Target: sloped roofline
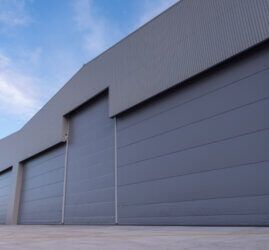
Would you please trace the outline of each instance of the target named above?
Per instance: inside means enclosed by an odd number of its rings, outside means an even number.
[[[97,95],[106,89],[109,89],[109,116],[113,117],[151,98],[232,57],[268,39],[269,35],[269,0],[260,0],[256,1],[250,0],[239,1],[227,0],[209,0],[203,1],[185,0],[177,3],[141,27],[85,65],[52,97],[22,129],[0,141],[0,170],[30,157],[64,140],[66,120],[63,116]]]

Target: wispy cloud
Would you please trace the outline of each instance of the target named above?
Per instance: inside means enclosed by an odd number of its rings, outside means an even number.
[[[137,26],[140,26],[144,24],[162,12],[180,0],[145,0],[145,1],[141,9],[140,18],[138,18],[138,21]]]
[[[24,120],[29,119],[40,107],[40,98],[37,87],[36,88],[35,84],[38,80],[32,76],[28,76],[23,73],[19,70],[11,59],[2,53],[0,53],[0,111],[5,114],[17,116]]]
[[[111,46],[124,35],[122,31],[113,23],[114,22],[100,13],[96,7],[98,2],[93,0],[72,0],[73,15],[74,14],[73,18],[75,22],[77,28],[81,33],[83,46],[89,54],[89,57],[92,58],[96,56]],[[180,0],[145,0],[141,6],[140,11],[136,16],[137,22],[135,22],[135,26],[130,25],[129,32],[130,32],[142,25],[175,3]]]
[[[84,48],[88,51],[90,57],[96,56],[106,49],[110,46],[112,42],[114,42],[116,38],[119,33],[117,28],[112,26],[113,20],[109,20],[100,14],[96,8],[95,2],[91,0],[73,0],[72,5],[74,12],[74,20],[78,29],[82,34],[83,44]]]
[[[27,25],[31,20],[29,16],[26,11],[26,4],[29,0],[0,0],[0,24],[9,26],[10,27],[14,27]]]

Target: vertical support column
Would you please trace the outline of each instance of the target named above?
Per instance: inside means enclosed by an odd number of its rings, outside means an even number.
[[[114,120],[115,118],[115,136],[114,134],[115,138],[114,137],[115,145],[115,224],[118,224],[118,174],[117,169],[118,171],[117,167],[118,163],[117,156],[117,119],[115,116]]]
[[[67,121],[67,128],[65,138],[66,142],[65,159],[64,173],[63,190],[63,196],[62,207],[62,211],[61,224],[64,224],[65,213],[66,195],[67,176],[68,166],[68,159],[69,141],[69,121]]]
[[[8,208],[6,224],[13,225],[14,225],[18,224],[19,208],[20,204],[20,200],[23,175],[23,167],[21,163],[18,163],[12,167],[11,180],[11,184],[10,199]]]

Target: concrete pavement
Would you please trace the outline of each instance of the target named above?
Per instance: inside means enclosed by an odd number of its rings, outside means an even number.
[[[150,249],[176,249],[183,250],[190,249],[209,250],[213,249],[222,250],[226,249],[239,250],[251,250],[255,249],[262,250],[269,250],[269,228],[219,227],[155,227],[117,226],[0,226],[0,250],[10,249],[14,250],[21,249],[26,249],[30,250],[35,249],[58,250],[95,249],[93,250],[106,249],[118,250],[121,249],[125,250]]]

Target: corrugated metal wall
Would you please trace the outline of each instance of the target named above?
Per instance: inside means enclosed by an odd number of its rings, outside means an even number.
[[[263,48],[240,58],[228,64],[197,78],[184,87],[178,88],[150,102],[124,114],[117,119],[118,139],[118,202],[119,224],[216,225],[269,225],[269,185],[268,181],[269,171],[269,159],[268,155],[269,141],[269,118],[268,114],[269,104],[269,48]]]
[[[7,213],[9,198],[10,198],[9,193],[10,195],[11,181],[11,170],[9,170],[2,173],[0,173],[0,224],[5,224],[6,222]]]
[[[65,214],[65,224],[115,224],[115,186],[114,177],[115,167],[114,156],[115,152],[114,141],[114,120],[109,118],[108,113],[108,99],[106,94],[101,95],[87,105],[81,108],[72,115],[69,122],[70,132],[70,137],[68,155],[67,182]]]
[[[62,117],[106,88],[110,88],[110,116],[116,115],[158,94],[215,65],[269,38],[269,0],[264,0],[186,0],[180,2],[157,18],[144,26],[83,67],[21,130],[0,141],[0,171],[6,166],[10,166],[23,160],[27,157],[34,155],[62,141],[63,137]]]
[[[64,168],[65,149],[64,145],[41,154],[25,162],[23,168],[23,179],[19,220],[19,224],[60,224],[62,212],[63,190]]]

